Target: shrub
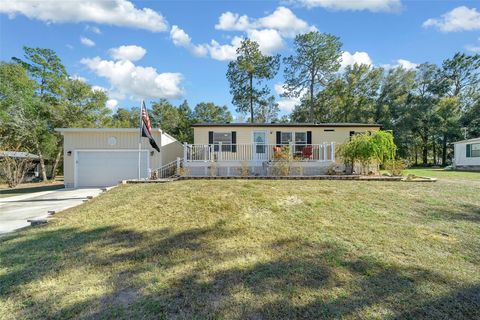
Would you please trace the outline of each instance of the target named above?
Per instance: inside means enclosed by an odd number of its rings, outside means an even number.
[[[291,171],[291,165],[292,159],[289,146],[285,146],[281,147],[274,147],[274,155],[272,165],[272,174],[278,176],[288,176]]]
[[[385,131],[380,131],[370,134],[361,134],[353,136],[348,142],[339,147],[339,155],[342,157],[347,167],[354,168],[356,162],[359,162],[362,168],[362,173],[367,173],[371,164],[375,162],[378,163],[384,163],[395,158],[396,149],[391,132]]]
[[[406,161],[393,159],[385,162],[384,165],[385,170],[386,170],[391,174],[395,176],[399,176],[402,175],[407,166],[405,162]]]

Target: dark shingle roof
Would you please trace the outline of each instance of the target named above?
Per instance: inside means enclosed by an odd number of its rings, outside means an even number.
[[[191,125],[194,127],[382,127],[382,124],[352,123],[198,123]]]

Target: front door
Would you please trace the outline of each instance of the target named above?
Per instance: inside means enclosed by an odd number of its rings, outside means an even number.
[[[252,143],[253,147],[253,159],[256,160],[267,160],[267,151],[266,132],[264,131],[254,131],[253,134],[253,139]]]

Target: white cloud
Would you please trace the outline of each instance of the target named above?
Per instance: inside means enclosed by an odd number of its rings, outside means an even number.
[[[215,26],[216,30],[235,31],[240,31],[245,32],[245,35],[259,44],[259,48],[262,53],[268,55],[272,55],[285,47],[285,43],[284,38],[291,38],[300,33],[317,29],[296,16],[290,9],[280,6],[273,13],[257,19],[252,19],[245,15],[241,15],[230,12],[226,12],[221,15],[218,22]],[[217,41],[213,39],[207,44],[194,44],[190,36],[182,29],[175,25],[170,29],[170,37],[175,46],[186,48],[195,55],[200,56],[204,56],[208,55],[212,58],[217,60],[224,61],[234,60],[236,57],[236,50],[240,45],[242,37],[235,36],[229,44],[221,44]]]
[[[469,8],[465,6],[460,6],[444,14],[439,18],[431,18],[427,20],[423,23],[423,27],[434,27],[438,28],[441,32],[450,32],[465,31],[480,30],[480,12],[478,12],[476,8]]]
[[[8,14],[10,18],[14,18],[16,14],[23,14],[29,18],[44,21],[48,23],[93,22],[103,24],[149,30],[153,32],[161,32],[168,30],[168,24],[164,17],[159,13],[149,8],[136,8],[134,4],[126,0],[114,0],[108,1],[100,0],[78,1],[55,1],[33,0],[28,1],[6,0],[0,1],[0,13],[4,13]]]
[[[256,24],[260,27],[278,30],[283,36],[291,38],[295,37],[297,34],[315,30],[317,29],[313,26],[309,26],[307,22],[297,17],[290,9],[283,7],[278,7],[273,13],[269,15],[259,19]]]
[[[251,21],[248,16],[244,15],[241,16],[238,14],[227,11],[222,14],[219,18],[219,22],[215,25],[215,29],[219,30],[234,31],[245,31],[250,28]]]
[[[97,85],[93,85],[92,87],[92,91],[102,91],[106,93],[108,93],[108,90],[105,88]]]
[[[182,29],[175,25],[171,27],[170,36],[175,46],[183,47],[188,49],[192,53],[197,56],[204,56],[208,54],[208,50],[207,46],[202,44],[198,45],[193,44],[189,35]]]
[[[80,40],[81,43],[86,46],[91,47],[95,46],[95,42],[94,41],[90,39],[85,37],[81,37]]]
[[[83,82],[85,82],[86,84],[87,80],[87,79],[76,74],[75,74],[69,78],[73,80],[77,80]]]
[[[106,103],[106,107],[111,110],[113,110],[117,108],[118,104],[118,100],[114,99],[108,99]]]
[[[85,28],[86,31],[91,31],[91,32],[96,34],[100,34],[102,33],[100,29],[98,27],[94,26],[87,25]]]
[[[66,44],[66,47],[71,50],[74,49],[74,48],[75,47],[70,44]]]
[[[347,51],[342,52],[341,60],[342,58],[341,65],[341,69],[343,69],[350,65],[359,64],[372,65],[372,61],[367,52],[356,52],[353,54]]]
[[[400,0],[299,0],[295,1],[309,8],[317,7],[321,7],[334,10],[345,10],[358,11],[367,10],[373,12],[396,12],[402,9],[402,5]]]
[[[158,73],[156,69],[152,67],[146,67],[138,66],[127,60],[112,61],[108,60],[103,60],[99,57],[93,58],[85,58],[80,61],[98,76],[107,78],[112,88],[111,91],[116,97],[143,98],[180,98],[183,94],[183,90],[179,87],[183,78],[180,73]]]
[[[419,64],[411,62],[411,61],[404,59],[398,59],[395,64],[383,64],[379,66],[381,67],[388,70],[391,69],[401,67],[407,70],[412,70],[416,69]]]
[[[418,66],[418,64],[404,59],[398,59],[397,62],[397,64],[407,70],[412,70],[417,68]]]
[[[480,45],[467,45],[466,44],[465,49],[474,53],[480,53]]]
[[[480,53],[480,44],[476,45],[474,45],[468,44],[470,45],[466,45],[465,48],[466,50],[476,53]],[[480,38],[478,38],[479,43],[480,42]]]
[[[170,37],[175,46],[182,47],[187,49],[193,54],[197,56],[204,56],[208,55],[212,58],[216,60],[222,61],[226,61],[235,59],[236,55],[236,50],[240,44],[242,38],[238,37],[234,37],[231,42],[231,44],[226,44],[222,45],[215,40],[211,40],[210,44],[193,44],[190,36],[182,29],[175,25],[173,25],[170,33]]]
[[[146,49],[143,48],[139,46],[133,45],[122,45],[122,46],[115,48],[113,48],[109,49],[109,53],[112,58],[116,60],[122,60],[137,61],[143,58],[146,53],[147,53]]]
[[[239,37],[234,37],[231,42],[231,44],[227,44],[223,45],[219,44],[217,41],[213,40],[211,42],[208,46],[208,48],[211,58],[221,61],[225,61],[234,60],[236,57],[236,50],[240,45],[243,39]]]
[[[283,97],[277,101],[280,109],[288,113],[292,112],[296,105],[297,105],[301,104],[301,100],[299,96],[298,98],[293,97],[289,98]],[[285,89],[283,88],[283,84],[275,84],[274,88],[276,93],[280,96],[285,93]]]
[[[261,52],[267,55],[270,55],[278,51],[284,47],[284,42],[278,31],[274,29],[265,29],[261,30],[249,30],[247,33],[248,37],[259,44],[259,48]]]
[[[273,29],[278,31],[282,36],[292,38],[297,34],[309,31],[316,30],[316,28],[310,25],[305,21],[299,18],[288,8],[280,6],[272,14],[256,19],[252,19],[245,15],[240,16],[239,14],[228,12],[223,13],[219,18],[219,22],[215,26],[216,30],[233,31],[247,31],[255,29]]]

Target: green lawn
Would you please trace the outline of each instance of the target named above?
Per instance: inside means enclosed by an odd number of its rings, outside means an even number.
[[[10,188],[5,184],[0,184],[0,198],[2,198],[21,195],[30,193],[54,190],[64,188],[63,181],[58,181],[50,182],[50,181],[45,183],[41,182],[31,183],[25,183],[20,185],[15,188]]]
[[[480,319],[480,174],[434,172],[440,181],[432,183],[338,181],[206,180],[177,181],[165,184],[127,185],[116,188],[81,206],[56,215],[56,220],[45,226],[26,230],[0,239],[0,319],[74,318],[177,319],[290,319],[294,318],[395,319]]]

